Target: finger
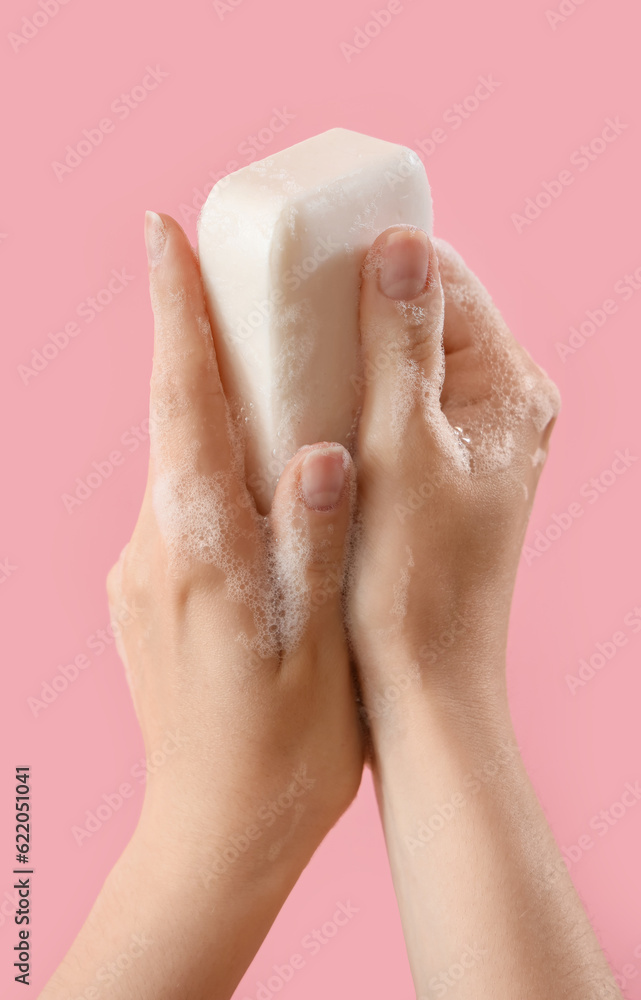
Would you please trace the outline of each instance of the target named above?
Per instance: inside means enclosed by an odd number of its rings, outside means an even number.
[[[332,633],[343,635],[341,608],[347,545],[355,492],[354,468],[348,451],[342,445],[325,443],[302,448],[287,465],[280,479],[269,516],[273,538],[276,575],[282,589],[284,632],[281,645],[286,652],[306,639],[317,644],[327,640]]]
[[[424,438],[424,419],[427,414],[436,432],[434,441],[447,425],[442,416],[439,402],[444,362],[442,345],[443,299],[437,259],[429,239],[423,231],[410,227],[396,227],[381,234],[372,246],[363,267],[360,307],[360,322],[363,362],[364,394],[358,457],[364,457],[361,445],[369,451],[373,447],[381,457],[397,454],[409,423],[419,424]]]
[[[446,366],[442,397],[443,407],[452,410],[456,406],[469,407],[487,399],[496,391],[495,380],[497,362],[501,356],[509,357],[514,369],[526,354],[512,336],[486,289],[456,251],[444,241],[436,239],[434,246],[438,258],[444,297],[444,346]]]
[[[438,257],[445,304],[444,330],[445,374],[441,398],[442,408],[449,421],[470,444],[478,467],[491,457],[496,461],[507,462],[516,444],[533,457],[547,442],[552,424],[559,410],[560,401],[557,388],[513,336],[485,288],[454,249],[442,240],[434,240],[434,246]]]
[[[189,461],[200,473],[209,474],[229,469],[231,459],[227,423],[227,409],[218,371],[210,322],[206,307],[198,262],[183,230],[171,217],[148,212],[145,223],[145,234],[149,263],[150,292],[155,324],[154,357],[151,385],[152,457],[164,467],[177,468]]]
[[[168,216],[147,213],[145,231],[149,262],[149,277],[155,327],[154,358],[151,385],[151,426],[150,475],[143,510],[151,508],[172,561],[187,571],[186,579],[192,581],[195,563],[208,567],[200,579],[207,584],[212,581],[211,567],[215,567],[226,580],[231,593],[246,553],[257,550],[255,515],[240,466],[241,449],[232,447],[232,432],[218,370],[212,334],[197,259],[181,227]]]

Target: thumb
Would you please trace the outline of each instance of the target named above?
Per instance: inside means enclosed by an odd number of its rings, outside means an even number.
[[[274,542],[275,569],[283,594],[285,608],[304,603],[305,621],[303,632],[307,639],[326,641],[328,627],[335,626],[342,630],[342,596],[348,540],[355,495],[355,471],[350,454],[342,445],[330,443],[321,443],[301,448],[288,464],[281,476],[273,501],[269,519]],[[292,593],[291,588],[297,589],[299,593]],[[291,637],[300,641],[300,635]]]
[[[438,429],[445,424],[440,408],[440,394],[444,372],[444,359],[442,342],[444,305],[437,256],[430,240],[422,230],[411,227],[396,227],[383,232],[373,244],[363,266],[360,305],[360,324],[363,365],[364,394],[359,436],[359,451],[363,457],[374,449],[376,459],[386,463],[390,457],[398,455],[401,444],[407,445],[407,432],[418,428],[419,437],[424,438],[424,416]]]

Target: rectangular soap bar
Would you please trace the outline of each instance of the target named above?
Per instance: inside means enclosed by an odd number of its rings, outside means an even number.
[[[217,183],[210,193],[199,220],[198,237],[199,256],[208,306],[215,325],[216,349],[223,383],[235,419],[244,430],[247,481],[262,514],[268,511],[278,478],[287,461],[302,445],[334,440],[350,447],[359,404],[359,341],[358,318],[360,272],[364,257],[378,234],[394,224],[410,224],[432,233],[432,206],[428,182],[420,157],[408,148],[337,127],[239,170]]]

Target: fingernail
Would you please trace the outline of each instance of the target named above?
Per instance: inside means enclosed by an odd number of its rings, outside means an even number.
[[[345,483],[344,450],[339,446],[314,449],[308,453],[301,466],[301,484],[305,502],[309,508],[317,510],[329,509],[335,506],[340,500]]]
[[[421,229],[395,231],[388,236],[382,252],[382,263],[379,274],[379,285],[382,292],[388,297],[395,300],[413,300],[423,293],[427,281],[430,253],[428,237]]]
[[[155,268],[160,262],[162,258],[166,244],[167,232],[165,225],[161,217],[155,212],[147,211],[145,217],[145,238],[148,261],[150,269]]]

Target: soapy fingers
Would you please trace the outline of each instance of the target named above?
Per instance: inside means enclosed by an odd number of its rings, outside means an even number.
[[[294,608],[303,598],[305,610],[304,619],[305,655],[309,656],[312,648],[318,649],[333,639],[343,644],[342,611],[342,597],[347,547],[355,490],[355,472],[349,452],[341,445],[323,443],[303,448],[290,460],[279,481],[269,517],[275,555],[276,567],[287,610],[284,639],[290,640],[282,645],[293,647],[291,631],[295,620]]]
[[[552,424],[559,411],[560,401],[557,388],[513,336],[484,286],[450,245],[442,240],[434,240],[434,247],[438,257],[445,302],[444,331],[445,375],[441,396],[443,411],[452,425],[459,428],[464,438],[469,438],[477,471],[491,471],[500,459],[507,462],[514,456],[514,447],[510,448],[510,437],[527,459],[532,459],[547,442]]]
[[[411,227],[393,227],[379,236],[370,250],[363,268],[360,307],[360,322],[364,377],[364,393],[361,426],[368,429],[359,442],[359,458],[367,464],[368,456],[387,462],[400,454],[400,446],[408,431],[417,430],[424,439],[423,417],[428,413],[437,430],[431,439],[435,448],[447,428],[439,403],[444,370],[442,339],[443,327],[443,297],[436,255],[426,233]]]
[[[485,289],[452,249],[415,231],[394,257],[395,282],[388,284],[387,261],[374,267],[368,255],[363,272],[360,315],[365,378],[363,408],[358,430],[359,532],[350,580],[348,623],[366,696],[376,683],[387,684],[397,644],[418,654],[460,617],[473,618],[477,612],[486,634],[488,620],[497,620],[496,642],[502,642],[518,555],[558,404],[558,391],[514,339]],[[375,242],[373,255],[395,231],[390,229]],[[419,280],[427,262],[428,272],[424,286]]]
[[[281,656],[301,647],[309,657],[309,644],[318,645],[330,634],[342,637],[340,608],[346,541],[350,520],[354,479],[350,455],[341,445],[321,444],[301,449],[282,473],[269,520],[259,517],[245,485],[241,440],[231,419],[219,375],[213,338],[197,261],[182,229],[169,217],[147,213],[146,234],[155,325],[155,345],[151,392],[152,430],[149,485],[135,539],[142,544],[159,528],[165,554],[169,556],[172,576],[189,593],[197,581],[208,591],[215,580],[231,602],[229,630],[241,641],[243,659],[278,662]]]
[[[388,230],[376,240],[364,265],[361,298],[361,329],[365,374],[365,390],[359,452],[366,464],[372,454],[386,465],[392,457],[427,451],[451,471],[494,472],[513,463],[540,467],[540,458],[559,408],[559,396],[555,386],[513,337],[484,287],[455,251],[442,240],[431,241],[419,230]]]
[[[170,216],[147,212],[145,234],[149,264],[150,291],[154,317],[154,359],[151,383],[152,462],[165,466],[181,464],[189,457],[200,474],[208,475],[228,469],[230,462],[230,445],[227,429],[227,409],[218,371],[209,316],[206,309],[198,262],[183,230]]]

